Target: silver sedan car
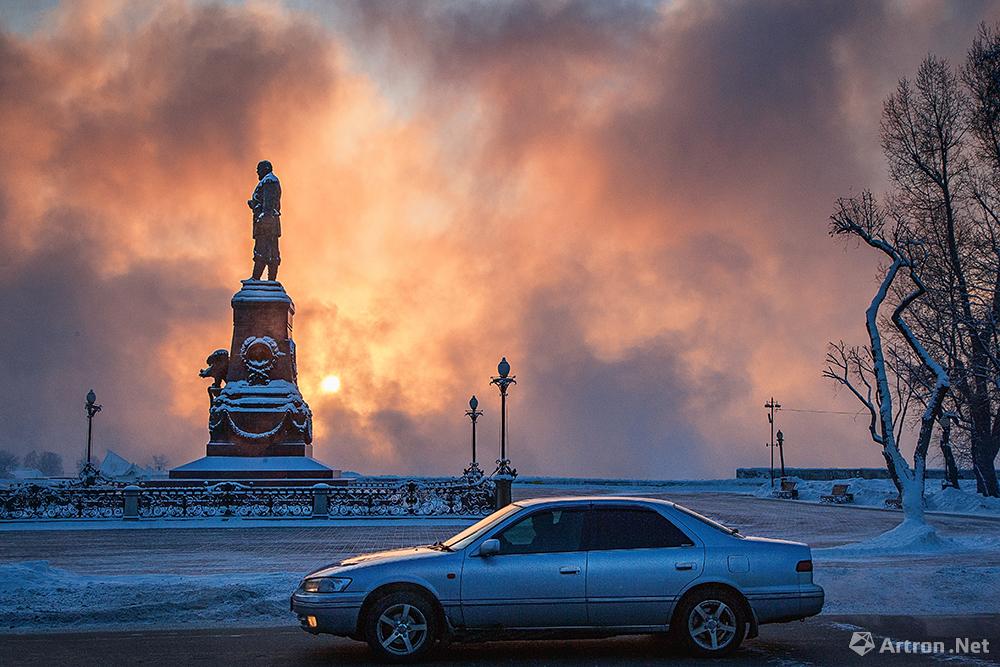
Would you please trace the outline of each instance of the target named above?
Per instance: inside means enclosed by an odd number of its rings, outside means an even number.
[[[806,544],[746,536],[674,503],[655,499],[610,497],[526,499],[507,506],[441,543],[351,557],[307,575],[292,596],[291,607],[306,631],[344,636],[366,641],[379,657],[393,661],[417,660],[443,639],[529,637],[533,634],[591,636],[639,633],[670,633],[693,654],[710,657],[732,653],[745,638],[756,637],[759,624],[789,621],[819,614],[824,601],[824,589],[813,583],[811,552]]]

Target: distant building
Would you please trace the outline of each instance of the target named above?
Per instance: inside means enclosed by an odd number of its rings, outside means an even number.
[[[155,475],[151,469],[142,467],[129,461],[111,450],[108,450],[103,460],[98,467],[103,476],[111,479],[126,480],[131,480],[146,479]]]

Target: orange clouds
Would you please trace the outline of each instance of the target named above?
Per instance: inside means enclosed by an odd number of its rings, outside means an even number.
[[[340,5],[331,15],[216,4],[112,5],[70,3],[38,34],[0,34],[0,129],[8,149],[0,200],[0,272],[6,285],[0,304],[11,318],[0,389],[4,448],[58,447],[72,458],[83,425],[77,403],[92,383],[103,401],[98,441],[138,460],[166,451],[175,465],[203,452],[207,398],[196,372],[208,352],[229,342],[228,298],[251,267],[247,199],[257,159],[268,157],[284,185],[281,280],[298,304],[295,328],[303,392],[316,413],[316,455],[336,466],[368,472],[457,473],[467,458],[464,401],[477,392],[485,408],[484,442],[498,415],[486,382],[501,354],[509,357],[520,382],[512,393],[512,458],[522,473],[670,477],[732,474],[732,467],[765,462],[763,400],[773,392],[788,406],[841,408],[819,376],[826,341],[858,331],[871,268],[825,239],[825,219],[835,196],[878,180],[881,169],[857,134],[871,133],[879,119],[862,114],[902,72],[880,66],[880,48],[896,54],[906,32],[937,20],[933,11],[900,16],[863,3],[854,13],[837,6],[736,5],[727,13],[684,2],[657,7],[572,3],[502,5],[376,4]],[[880,464],[861,424],[789,414],[783,423],[793,464]],[[926,49],[962,49],[980,16],[969,10],[936,42],[914,48],[914,64]],[[320,392],[328,375],[341,377],[340,392]]]

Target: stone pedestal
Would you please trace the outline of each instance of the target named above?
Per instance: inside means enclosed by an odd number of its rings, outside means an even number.
[[[498,474],[493,477],[495,484],[496,493],[495,504],[495,509],[500,509],[509,505],[512,501],[512,487],[513,475]]]
[[[225,385],[220,390],[210,393],[212,399],[209,416],[210,437],[205,458],[171,470],[170,477],[178,479],[331,478],[334,471],[312,459],[312,414],[298,388],[295,344],[292,337],[294,304],[279,282],[244,280],[242,289],[232,297],[234,326]]]

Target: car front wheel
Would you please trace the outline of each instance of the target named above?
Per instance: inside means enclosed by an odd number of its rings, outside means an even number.
[[[423,596],[416,593],[406,592],[395,592],[382,597],[375,602],[370,609],[365,624],[365,639],[375,654],[382,659],[393,662],[411,662],[419,659],[434,647],[439,635],[438,619],[432,603]]]
[[[689,598],[683,603],[676,618],[680,627],[675,628],[676,634],[691,653],[704,657],[717,657],[727,655],[736,650],[743,641],[746,621],[743,617],[742,606],[736,596],[726,590],[706,590]]]

